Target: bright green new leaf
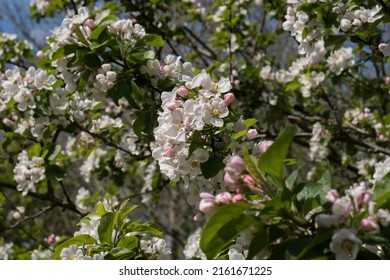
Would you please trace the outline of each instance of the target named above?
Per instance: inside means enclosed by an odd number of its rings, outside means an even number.
[[[258,168],[262,171],[272,176],[280,182],[283,180],[284,160],[287,154],[288,148],[294,137],[297,132],[297,126],[293,125],[289,125],[281,132],[274,142],[265,152],[260,155],[258,162]]]
[[[164,42],[161,36],[153,34],[148,34],[139,41],[138,44],[143,44],[147,46],[149,46],[160,47],[164,45]]]
[[[133,250],[134,248],[138,247],[138,238],[135,236],[127,236],[123,238],[118,242],[117,247],[125,248],[129,250]]]
[[[290,190],[291,192],[294,186],[294,184],[298,176],[298,170],[294,170],[289,176],[286,180],[285,183],[286,188]]]
[[[115,213],[111,212],[107,212],[101,217],[99,226],[98,227],[98,234],[99,238],[102,243],[112,244],[112,233],[116,224],[117,216]]]
[[[162,237],[164,234],[155,224],[151,223],[140,224],[131,222],[130,222],[126,224],[125,225],[124,227],[127,232],[132,232],[147,233],[158,236]]]
[[[373,200],[376,201],[376,207],[379,208],[390,202],[390,172],[389,172],[379,181],[375,183],[373,193]]]
[[[250,128],[252,126],[257,123],[257,120],[253,118],[249,118],[251,119],[246,119],[244,122],[244,123],[246,127],[246,129]]]
[[[202,250],[206,255],[208,259],[215,259],[218,255],[223,250],[244,230],[256,222],[258,222],[256,218],[245,213],[245,211],[250,209],[249,204],[241,203],[233,203],[222,206],[210,217],[205,226],[201,235],[200,246]]]

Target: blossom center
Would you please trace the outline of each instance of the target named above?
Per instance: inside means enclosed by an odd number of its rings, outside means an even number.
[[[220,112],[218,109],[213,109],[212,111],[212,115],[217,116],[221,113]]]
[[[345,240],[344,240],[341,246],[342,248],[343,249],[349,252],[351,252],[352,251],[354,246],[354,242],[348,239],[347,239]]]
[[[211,91],[213,92],[217,92],[218,90],[218,84],[214,82],[213,82],[211,86]]]

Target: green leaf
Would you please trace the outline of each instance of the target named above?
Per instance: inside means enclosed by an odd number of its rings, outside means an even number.
[[[112,244],[111,237],[112,239],[112,233],[114,228],[116,224],[117,216],[115,213],[111,212],[107,212],[101,217],[99,226],[98,227],[98,234],[99,238],[102,243]]]
[[[125,95],[126,98],[130,98],[128,100],[133,107],[137,109],[140,109],[143,103],[142,101],[142,97],[141,97],[139,88],[135,82],[133,81],[131,81],[131,96],[127,96]]]
[[[125,224],[124,228],[126,231],[127,232],[134,232],[147,233],[158,236],[164,236],[164,234],[155,224],[151,223],[140,224],[131,222]]]
[[[129,214],[130,213],[136,208],[139,206],[136,205],[132,205],[130,206],[122,208],[124,209],[119,210],[119,219],[120,221],[124,221]]]
[[[139,44],[143,44],[147,46],[149,46],[160,47],[164,45],[164,42],[161,36],[153,34],[148,34],[139,41]]]
[[[294,170],[286,180],[285,183],[286,188],[291,191],[292,191],[292,190],[294,186],[294,184],[298,176],[298,169],[296,170]]]
[[[151,50],[147,51],[144,53],[144,58],[151,60],[155,59],[155,52]]]
[[[88,52],[90,53],[86,53],[83,57],[83,60],[86,66],[87,66],[91,68],[99,68],[101,65],[101,61],[98,55],[97,54],[93,52]]]
[[[288,84],[287,85],[285,89],[286,91],[290,91],[294,90],[298,88],[300,88],[304,85],[302,84],[298,81],[293,81]]]
[[[249,155],[247,148],[245,145],[242,145],[242,154],[245,164],[247,170],[252,177],[258,182],[263,184],[264,183],[261,175],[260,172],[257,167],[256,163],[256,159],[251,155]]]
[[[244,123],[246,127],[246,129],[250,128],[252,126],[257,123],[257,120],[253,118],[249,118],[251,119],[246,119],[244,122]]]
[[[125,248],[129,250],[133,250],[134,248],[138,247],[138,238],[135,236],[127,236],[123,238],[118,242],[117,247]]]
[[[89,43],[85,38],[80,29],[80,25],[75,25],[74,31],[79,41],[83,43],[84,45],[88,46],[89,44]]]
[[[47,159],[50,161],[54,161],[57,156],[61,151],[61,145],[60,145],[56,144],[58,145],[52,146],[49,150],[49,151],[47,155]]]
[[[248,255],[247,254],[247,259],[252,259],[262,250],[267,246],[269,237],[269,228],[267,227],[262,226],[260,229],[253,238],[249,246]]]
[[[382,207],[390,202],[390,172],[389,172],[379,181],[375,183],[373,190],[373,200],[376,201],[376,205],[377,209]]]
[[[86,234],[81,234],[83,235],[78,235],[71,238],[63,242],[57,246],[53,255],[52,259],[60,259],[60,254],[62,250],[63,249],[68,247],[72,245],[76,245],[81,246],[85,244],[93,244],[97,242],[94,238]]]
[[[85,88],[88,82],[89,76],[90,78],[91,70],[86,69],[88,70],[83,71],[80,77],[79,83],[79,87],[81,91],[85,90]]]
[[[289,146],[297,132],[297,126],[293,125],[289,125],[281,132],[274,142],[265,152],[260,155],[258,162],[258,168],[262,171],[272,176],[280,182],[282,182],[283,178],[284,160],[286,156]]]
[[[105,259],[112,260],[126,260],[131,259],[135,257],[135,253],[132,251],[126,248],[114,248],[106,255]]]
[[[41,145],[38,143],[32,146],[28,149],[28,155],[31,159],[34,156],[40,156],[42,149]]]
[[[318,199],[318,201],[322,204],[326,202],[326,201],[325,197],[327,192],[332,189],[331,175],[329,170],[326,170],[318,181],[314,183],[309,183],[304,185],[303,189],[297,194],[297,198],[299,201],[311,199]]]
[[[153,137],[153,133],[154,125],[156,121],[157,117],[155,113],[147,108],[143,108],[142,111],[137,114],[137,117],[133,124],[133,129],[136,135],[140,138],[144,136],[151,138]]]
[[[97,27],[92,31],[89,37],[91,41],[96,41],[99,37],[103,31],[106,31],[108,25],[109,25],[114,21],[112,20],[108,20],[103,22]]]
[[[233,203],[222,206],[213,214],[207,222],[201,234],[200,246],[202,250],[206,255],[208,259],[215,259],[221,251],[225,249],[241,232],[253,224],[258,221],[255,217],[247,215],[245,211],[250,209],[249,204],[241,203]]]
[[[205,179],[209,179],[217,175],[219,171],[223,169],[225,165],[223,162],[223,157],[214,154],[212,155],[211,155],[207,161],[200,164],[200,168],[203,176]]]
[[[45,166],[45,173],[48,179],[52,179],[55,180],[60,181],[65,177],[66,173],[64,168],[60,166],[54,164],[50,164],[52,165]]]
[[[233,134],[231,138],[232,140],[236,140],[246,135],[247,131],[248,130],[244,130],[240,131],[236,133]]]

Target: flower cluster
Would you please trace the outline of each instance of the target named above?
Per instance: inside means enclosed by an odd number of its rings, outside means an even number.
[[[36,184],[41,181],[45,179],[45,171],[44,162],[43,158],[35,156],[30,160],[28,156],[27,151],[23,150],[18,156],[18,162],[14,169],[14,180],[18,183],[17,188],[18,191],[22,192],[22,195],[26,195],[30,191],[36,191]]]
[[[38,14],[43,15],[45,14],[47,6],[48,8],[50,4],[50,1],[46,0],[30,0],[30,7],[34,7],[36,10]]]
[[[245,163],[243,159],[238,155],[234,155],[229,157],[224,170],[224,181],[232,190],[238,194],[242,194],[248,192],[248,187],[256,185],[254,178],[246,171]],[[269,142],[260,142],[259,147],[259,151],[265,151],[267,147]]]
[[[199,210],[203,213],[207,215],[211,214],[217,209],[218,205],[223,205],[231,203],[243,201],[244,199],[243,195],[239,194],[236,194],[232,195],[231,193],[227,192],[222,192],[215,196],[211,194],[206,192],[202,192],[201,194],[200,192],[200,197],[202,198],[199,204]]]
[[[390,157],[385,157],[387,158],[383,161],[379,162],[375,164],[375,172],[373,175],[373,181],[374,183],[379,181],[384,177],[390,172]]]
[[[326,196],[327,201],[331,203],[331,214],[319,214],[314,218],[318,226],[324,228],[336,228],[337,232],[333,235],[330,247],[331,251],[336,255],[336,259],[355,259],[363,242],[358,237],[359,233],[370,232],[378,233],[380,230],[380,225],[384,226],[388,226],[390,222],[390,215],[388,210],[380,208],[375,212],[375,203],[372,199],[372,191],[366,187],[365,183],[360,183],[353,186],[345,191],[345,195],[341,197],[337,190],[331,189]]]
[[[63,249],[60,254],[60,258],[63,260],[100,260],[104,259],[105,254],[100,253],[98,254],[94,254],[93,256],[89,256],[87,251],[86,250],[83,246],[74,245],[70,245],[69,247]]]
[[[167,245],[165,240],[161,238],[155,237],[151,237],[153,238],[147,240],[143,238],[140,242],[140,246],[141,250],[143,250],[145,254],[149,256],[149,258],[154,258],[158,257],[160,259],[165,259],[171,254],[171,250]]]
[[[165,58],[162,65],[159,60],[155,59],[147,61],[146,65],[141,66],[140,70],[142,74],[143,73],[155,78],[162,79],[164,78],[171,79],[181,82],[194,76],[193,75],[192,64],[189,62],[182,62],[181,57],[177,57],[169,53]]]
[[[13,34],[4,33],[0,33],[0,69],[3,68],[3,65],[10,62],[16,64],[22,63],[25,58],[32,58],[32,52],[33,46],[27,41],[22,41],[17,39],[17,35]]]
[[[21,111],[25,111],[29,109],[35,109],[36,105],[34,96],[36,91],[44,89],[49,90],[53,90],[52,86],[56,81],[54,75],[49,75],[46,71],[39,68],[30,67],[23,77],[18,66],[11,69],[6,70],[3,78],[0,82],[1,89],[0,94],[0,112],[4,110],[6,105],[9,101],[13,99],[17,104],[17,108]]]
[[[0,260],[8,260],[13,253],[14,253],[13,246],[14,245],[11,241],[10,243],[5,243],[4,245],[0,246]]]
[[[193,232],[188,238],[187,242],[184,248],[183,253],[186,259],[201,259],[203,260],[207,258],[200,248],[199,244],[201,235],[201,228],[199,228]]]
[[[337,50],[330,55],[327,60],[327,63],[329,67],[329,70],[337,75],[341,75],[342,71],[351,67],[355,64],[353,50],[352,48],[344,48],[344,47]]]
[[[358,129],[363,129],[364,133],[368,133],[375,130],[376,137],[378,141],[384,142],[388,140],[390,136],[389,132],[390,124],[389,124],[377,117],[375,112],[373,112],[370,108],[366,107],[362,109],[358,108],[350,109],[345,112],[344,115],[345,120],[354,126],[358,127]]]
[[[146,34],[144,29],[141,25],[137,23],[133,24],[133,21],[128,19],[122,19],[116,21],[110,25],[109,33],[110,32],[121,37],[123,40],[128,42],[135,41],[142,39]]]
[[[201,176],[200,164],[207,161],[209,157],[209,148],[206,146],[198,147],[192,151],[188,141],[192,135],[196,132],[208,129],[212,131],[221,127],[224,125],[224,120],[229,114],[230,96],[231,85],[228,79],[222,78],[217,82],[212,81],[209,75],[204,70],[201,73],[192,78],[186,77],[185,83],[169,92],[163,92],[161,96],[163,111],[159,113],[158,120],[159,125],[155,128],[154,133],[157,146],[153,151],[152,155],[159,163],[161,172],[167,176],[170,180],[177,181],[182,178],[187,186],[190,182],[196,185],[198,180],[202,181]]]
[[[351,31],[355,31],[361,27],[365,23],[371,23],[381,18],[382,16],[381,14],[377,14],[381,11],[381,6],[377,4],[374,8],[370,9],[364,8],[366,7],[353,6],[350,8],[348,8],[340,22],[340,27],[342,31],[346,32]],[[340,11],[340,9],[336,11]]]
[[[314,124],[312,132],[312,136],[310,140],[310,149],[309,156],[310,160],[319,162],[326,158],[328,154],[328,149],[322,143],[325,135],[326,137],[327,131],[323,129],[320,123],[316,123]]]

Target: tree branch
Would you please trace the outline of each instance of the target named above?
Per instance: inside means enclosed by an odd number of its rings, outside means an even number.
[[[51,202],[53,207],[58,207],[69,210],[81,216],[81,217],[85,215],[86,214],[81,213],[78,209],[74,207],[74,205],[67,203],[63,201],[59,198],[50,193],[42,194],[30,191],[26,195],[43,201],[47,201]],[[17,186],[13,184],[4,182],[0,182],[0,188],[12,190],[18,192],[17,190]]]

